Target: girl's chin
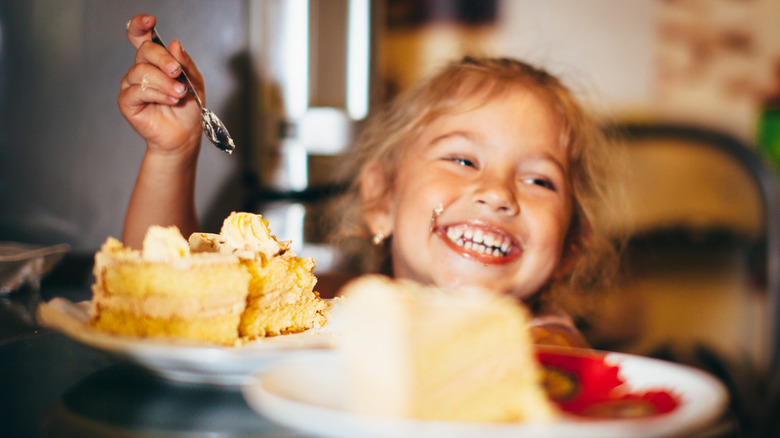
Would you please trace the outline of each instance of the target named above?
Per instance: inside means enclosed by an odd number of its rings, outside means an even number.
[[[470,288],[481,289],[489,293],[501,296],[504,295],[510,295],[522,300],[533,294],[533,291],[527,291],[523,289],[518,289],[515,284],[504,284],[500,281],[494,279],[490,279],[482,281],[479,280],[475,281],[473,276],[467,274],[463,275],[458,275],[453,273],[445,274],[438,278],[434,278],[434,282],[438,287],[449,288]],[[460,274],[464,274],[461,270]]]

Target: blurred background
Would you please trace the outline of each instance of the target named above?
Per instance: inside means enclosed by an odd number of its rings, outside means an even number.
[[[299,191],[316,183],[289,173],[279,160],[267,162],[265,154],[296,154],[286,140],[316,144],[304,147],[312,155],[337,155],[349,143],[351,129],[368,111],[444,63],[467,53],[509,55],[532,61],[559,75],[604,120],[690,123],[723,131],[753,146],[756,123],[764,102],[780,81],[777,74],[780,51],[780,30],[773,24],[780,15],[780,4],[771,0],[636,0],[628,3],[598,0],[509,1],[407,0],[266,0],[105,2],[94,0],[0,0],[0,89],[3,130],[0,181],[6,189],[0,192],[0,238],[45,244],[69,243],[76,252],[93,252],[108,235],[119,236],[125,208],[144,146],[118,112],[116,101],[120,81],[132,62],[134,51],[125,38],[124,24],[142,10],[159,16],[159,32],[168,40],[179,39],[195,57],[207,81],[208,105],[224,119],[239,144],[237,156],[222,155],[211,146],[204,147],[199,172],[197,202],[204,227],[214,230],[228,211],[242,206],[252,185]],[[362,5],[353,21],[349,22],[350,4]],[[352,76],[357,91],[348,89],[348,73]],[[359,44],[349,43],[350,28]],[[357,103],[347,104],[348,93]]]
[[[197,208],[204,230],[215,232],[230,211],[245,209],[263,213],[280,239],[292,239],[300,253],[316,257],[320,275],[337,270],[338,254],[324,243],[328,232],[318,220],[327,197],[339,189],[333,170],[368,112],[443,64],[467,53],[519,57],[558,74],[607,126],[613,127],[627,150],[625,188],[630,204],[613,218],[616,233],[630,234],[624,274],[616,288],[575,304],[585,331],[594,346],[670,357],[699,352],[699,359],[712,352],[731,361],[767,364],[775,349],[777,215],[772,144],[772,118],[780,100],[780,3],[775,0],[490,0],[476,1],[454,0],[157,0],[125,2],[90,0],[0,0],[0,97],[2,132],[0,167],[0,240],[45,245],[67,243],[72,251],[66,260],[80,261],[87,276],[92,255],[108,236],[120,237],[125,210],[145,146],[120,115],[116,103],[120,83],[135,55],[125,36],[125,23],[138,12],[157,15],[159,32],[169,41],[179,39],[198,64],[206,80],[207,105],[224,120],[239,147],[232,157],[204,142],[198,169]]]

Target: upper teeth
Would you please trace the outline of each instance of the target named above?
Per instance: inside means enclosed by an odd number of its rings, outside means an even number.
[[[463,225],[448,227],[446,234],[451,241],[467,249],[498,257],[507,255],[508,251],[512,244],[509,238],[500,234],[485,231],[478,228],[473,228]]]

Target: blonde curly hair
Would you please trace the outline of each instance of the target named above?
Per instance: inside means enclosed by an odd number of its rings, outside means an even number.
[[[391,187],[407,146],[437,117],[471,109],[465,103],[474,102],[480,105],[501,94],[517,88],[534,92],[550,103],[552,109],[562,120],[561,142],[566,146],[570,163],[570,181],[573,199],[573,213],[563,258],[571,265],[565,276],[555,277],[555,282],[570,287],[590,287],[609,278],[616,265],[616,247],[599,225],[598,212],[608,195],[609,169],[607,164],[610,150],[603,133],[570,92],[557,78],[543,70],[515,59],[466,57],[448,65],[437,74],[395,99],[385,108],[369,117],[356,143],[346,156],[342,169],[348,189],[332,210],[338,215],[333,242],[342,252],[347,270],[351,273],[379,272],[392,275],[388,245],[372,246],[370,233],[364,213],[372,208],[361,194],[361,173],[372,163],[382,163],[387,188]]]

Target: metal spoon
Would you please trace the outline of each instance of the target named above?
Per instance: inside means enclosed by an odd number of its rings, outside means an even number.
[[[182,73],[177,79],[186,84],[189,91],[195,98],[201,109],[201,113],[203,124],[203,131],[209,139],[216,147],[225,152],[231,155],[235,148],[235,144],[228,131],[219,118],[211,111],[206,108],[195,90],[193,85],[182,68]],[[167,47],[160,37],[159,33],[153,27],[152,32],[152,41],[160,45],[168,50]]]

